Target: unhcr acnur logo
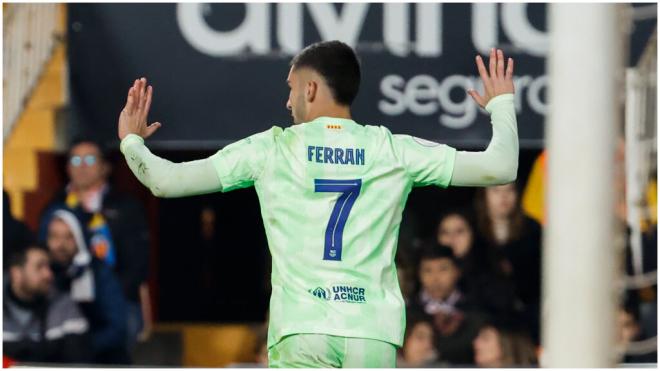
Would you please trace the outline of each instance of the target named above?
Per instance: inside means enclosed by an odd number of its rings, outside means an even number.
[[[312,295],[327,301],[335,301],[353,303],[365,303],[366,301],[365,289],[361,287],[348,286],[342,285],[332,286],[332,289],[320,287],[308,290]]]
[[[326,300],[330,300],[330,295],[329,290],[325,289],[321,287],[318,287],[312,290],[309,290],[310,293],[315,296],[322,299]]]

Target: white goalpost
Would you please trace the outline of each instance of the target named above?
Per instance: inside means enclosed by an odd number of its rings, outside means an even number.
[[[549,102],[550,108],[546,124],[548,163],[546,200],[547,226],[544,235],[544,248],[542,324],[542,367],[613,367],[617,361],[615,351],[615,310],[619,292],[615,286],[617,267],[617,238],[621,238],[614,216],[614,172],[613,167],[616,133],[621,124],[620,115],[622,99],[624,49],[620,4],[549,4],[550,51],[547,65],[550,78]]]

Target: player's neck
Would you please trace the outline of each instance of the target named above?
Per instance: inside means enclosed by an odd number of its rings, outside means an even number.
[[[349,106],[331,105],[333,106],[327,106],[315,111],[310,112],[309,119],[307,122],[312,121],[320,117],[328,117],[344,119],[352,120],[352,118]]]

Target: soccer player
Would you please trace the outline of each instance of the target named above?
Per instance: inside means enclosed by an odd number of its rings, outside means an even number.
[[[361,73],[357,56],[349,46],[336,40],[311,44],[293,58],[287,80],[291,91],[286,106],[292,113],[294,125],[284,128],[275,126],[227,146],[208,158],[184,163],[173,163],[152,154],[143,141],[161,127],[160,123],[146,124],[153,91],[144,78],[136,80],[129,90],[126,105],[119,118],[118,129],[122,152],[135,176],[157,197],[180,197],[254,186],[258,195],[272,259],[272,289],[268,340],[269,367],[395,367],[396,348],[402,345],[405,323],[405,311],[394,262],[400,223],[407,196],[413,187],[433,185],[443,188],[450,186],[483,186],[508,183],[516,179],[518,156],[517,126],[514,107],[513,60],[505,61],[501,50],[491,50],[488,70],[479,55],[475,58],[484,87],[484,95],[469,89],[468,94],[490,113],[493,127],[492,141],[484,152],[467,152],[407,135],[393,135],[386,127],[362,125],[352,120],[350,106],[358,92]]]

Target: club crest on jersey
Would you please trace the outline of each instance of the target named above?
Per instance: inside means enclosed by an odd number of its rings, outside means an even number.
[[[321,300],[350,303],[366,303],[366,288],[347,285],[334,285],[329,288],[317,287],[307,291]]]

